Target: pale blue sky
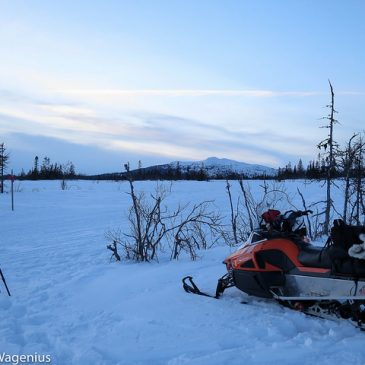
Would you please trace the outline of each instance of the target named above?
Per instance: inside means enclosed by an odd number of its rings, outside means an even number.
[[[212,155],[278,167],[302,157],[306,161],[318,154],[315,145],[325,136],[319,118],[327,113],[324,107],[329,102],[328,77],[334,85],[341,124],[336,131],[337,140],[343,141],[355,131],[362,130],[365,102],[365,1],[310,1],[238,1],[164,0],[90,1],[4,1],[0,0],[0,140],[5,142],[11,152],[14,170],[29,169],[35,155],[48,156],[55,161],[73,161],[79,171],[88,173],[118,171],[127,159],[134,166],[140,158],[147,165],[180,159],[197,161]]]

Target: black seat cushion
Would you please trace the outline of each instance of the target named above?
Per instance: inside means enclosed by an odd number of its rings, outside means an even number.
[[[308,244],[304,245],[301,245],[298,257],[299,262],[305,266],[311,267],[322,268],[326,268],[330,269],[332,266],[332,261],[328,251],[326,248],[324,248]]]
[[[355,259],[357,258],[351,258],[343,248],[332,246],[323,248],[311,245],[302,245],[298,257],[298,259],[304,266],[320,268],[326,268],[331,269],[333,274],[350,276],[353,277],[365,277],[365,260]]]

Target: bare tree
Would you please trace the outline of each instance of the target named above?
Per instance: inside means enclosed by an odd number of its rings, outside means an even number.
[[[4,174],[9,161],[9,153],[7,153],[4,143],[1,143],[0,146],[0,186],[1,184],[0,191],[2,193],[4,193]]]
[[[239,184],[243,197],[240,211],[239,211],[237,228],[240,241],[245,242],[248,237],[252,231],[260,225],[261,217],[262,212],[259,207],[263,201],[259,201],[253,196],[250,185],[247,183],[245,184],[242,179],[239,179]],[[264,191],[267,187],[266,182],[263,183]],[[265,193],[262,194],[265,195]]]
[[[351,223],[352,219],[351,213],[352,200],[354,193],[358,190],[356,187],[361,189],[361,172],[359,177],[360,187],[356,184],[354,182],[356,174],[355,169],[356,171],[355,165],[361,161],[361,157],[364,144],[360,138],[358,133],[355,133],[348,141],[344,150],[338,152],[339,156],[339,164],[343,174],[344,178],[344,202],[342,214],[342,219],[347,223]]]
[[[322,141],[318,144],[318,148],[324,150],[326,175],[326,200],[324,228],[324,233],[327,234],[329,233],[330,221],[330,214],[333,203],[331,195],[331,189],[333,182],[334,172],[336,167],[335,154],[335,150],[337,147],[337,143],[335,142],[333,137],[334,133],[334,125],[339,122],[334,118],[334,114],[337,113],[334,106],[334,94],[333,87],[329,79],[328,81],[330,86],[331,98],[331,103],[326,106],[329,110],[329,114],[325,117],[321,118],[328,120],[328,124],[321,127],[329,129],[327,138]]]
[[[231,186],[228,180],[226,180],[226,188],[229,199],[231,216],[230,223],[231,221],[232,232],[235,246],[239,243],[237,232],[237,223],[238,215],[239,197],[237,201],[237,206],[238,207],[234,208],[233,203],[231,191]]]
[[[254,220],[256,219],[257,221],[257,216],[255,213],[254,205],[252,195],[250,191],[244,185],[242,178],[240,180],[239,178],[239,183],[243,196],[243,200],[246,210],[249,223],[249,226],[251,231],[255,228],[254,225]]]
[[[365,210],[364,205],[364,190],[363,181],[364,175],[363,177],[364,171],[364,143],[362,135],[360,134],[358,144],[358,152],[356,156],[355,164],[355,168],[356,174],[355,173],[356,199],[355,198],[356,206],[356,211],[355,220],[357,225],[361,225],[361,213],[364,217]],[[364,224],[364,218],[362,222]]]
[[[365,217],[364,196],[364,149],[365,143],[361,134],[360,134],[357,139],[354,147],[355,151],[353,163],[353,178],[350,184],[350,190],[352,187],[352,192],[353,200],[349,199],[351,208],[350,213],[349,222],[354,224],[359,225],[364,222]]]

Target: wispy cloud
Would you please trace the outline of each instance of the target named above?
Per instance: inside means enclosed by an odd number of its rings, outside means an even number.
[[[51,106],[41,109],[47,113],[41,116],[31,115],[21,112],[10,112],[0,115],[0,123],[4,132],[23,132],[33,135],[41,135],[83,145],[95,146],[106,150],[125,151],[174,159],[202,159],[211,155],[219,155],[239,159],[243,154],[246,161],[260,163],[264,162],[273,165],[278,164],[283,155],[290,155],[292,150],[308,153],[310,143],[303,138],[298,138],[283,142],[279,135],[275,135],[271,131],[250,133],[231,129],[227,127],[207,124],[198,120],[163,114],[143,113],[123,116],[119,118],[109,118],[99,115],[87,109],[60,106],[56,107]]]
[[[347,96],[345,95],[352,96],[365,96],[365,92],[363,91],[345,91],[347,90],[343,91],[336,92],[337,95],[342,95]]]
[[[131,90],[121,89],[65,89],[63,90],[54,90],[54,92],[67,95],[77,95],[110,96],[159,96],[172,97],[197,96],[195,97],[204,96],[231,96],[254,97],[272,97],[289,96],[308,97],[322,94],[322,92],[314,91],[283,91],[261,90],[218,89],[140,89],[136,90],[130,89]]]
[[[30,135],[38,135],[110,151],[133,153],[137,155],[158,156],[167,159],[202,159],[212,155],[216,155],[256,163],[264,163],[277,166],[291,159],[292,155],[310,156],[313,150],[312,136],[304,133],[296,137],[298,127],[294,133],[291,119],[289,126],[284,120],[280,120],[280,128],[271,123],[272,117],[265,110],[265,101],[260,99],[278,96],[297,96],[308,97],[316,94],[307,92],[279,92],[254,90],[70,90],[68,94],[52,93],[43,99],[3,91],[4,98],[0,103],[0,132],[5,133],[26,133]],[[186,110],[184,106],[192,104],[191,99],[169,99],[171,103],[164,102],[170,97],[180,96],[199,97],[194,101],[195,109]],[[236,96],[260,98],[256,104],[250,100],[247,104],[249,109],[241,108],[242,100],[236,100]],[[127,98],[139,95],[138,102],[131,107],[128,101],[118,102]],[[234,96],[221,104],[222,99],[206,100],[211,96]],[[271,100],[266,102],[266,108],[270,108]],[[254,115],[255,110],[259,110],[260,114]],[[160,98],[155,102],[155,96]],[[215,108],[218,102],[220,108]]]

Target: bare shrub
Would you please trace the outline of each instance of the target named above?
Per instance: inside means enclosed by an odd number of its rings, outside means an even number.
[[[128,193],[132,202],[128,212],[128,222],[129,232],[123,232],[116,230],[107,232],[106,237],[110,243],[107,248],[112,251],[112,257],[119,261],[121,257],[120,252],[127,259],[138,261],[147,261],[158,260],[158,252],[168,247],[171,251],[170,259],[178,259],[181,252],[187,252],[192,260],[197,259],[197,250],[211,247],[221,236],[221,226],[219,214],[214,211],[212,201],[207,201],[191,206],[190,204],[180,205],[172,212],[163,202],[171,192],[171,186],[157,184],[155,192],[148,195],[144,192],[136,192],[134,183],[129,173],[128,180],[130,189]],[[129,166],[125,165],[127,172],[129,172]]]
[[[113,240],[111,244],[107,245],[107,249],[111,250],[112,252],[112,254],[110,260],[114,257],[116,261],[121,261],[120,254],[119,256],[118,249],[118,242],[115,240]]]
[[[20,182],[19,183],[15,183],[14,186],[14,192],[19,193],[23,192],[23,188]]]
[[[64,179],[62,179],[60,184],[61,190],[69,190],[69,187],[66,180]]]
[[[221,235],[222,239],[227,245],[232,246],[239,245],[246,241],[250,234],[255,228],[259,228],[262,222],[261,215],[269,209],[283,209],[287,210],[291,208],[296,209],[292,203],[293,197],[287,192],[284,184],[276,181],[270,182],[264,181],[259,187],[261,191],[259,198],[253,194],[250,183],[239,178],[238,182],[242,196],[238,196],[235,200],[233,197],[232,190],[232,184],[226,179],[226,190],[228,197],[230,209],[229,226],[221,225]]]
[[[364,156],[365,144],[363,135],[354,135],[355,140],[351,146],[352,139],[351,138],[348,144],[348,149],[350,153],[345,154],[345,160],[347,163],[348,170],[345,179],[345,197],[343,213],[343,219],[349,223],[359,225],[365,223],[365,201],[364,196],[365,192],[364,179]]]
[[[138,193],[135,192],[133,183],[130,179],[130,194],[132,201],[132,206],[130,207],[128,217],[130,232],[125,234],[125,241],[121,243],[127,255],[127,257],[138,261],[149,261],[157,259],[157,253],[158,247],[165,236],[167,228],[165,222],[168,217],[167,208],[162,205],[167,193],[160,185],[156,188],[155,194],[151,194],[148,200],[144,192]]]
[[[325,201],[320,201],[308,204],[307,203],[305,197],[298,187],[297,191],[301,199],[303,207],[305,211],[311,210],[313,213],[311,216],[307,215],[305,216],[308,235],[311,240],[315,240],[321,237],[325,234],[325,222],[324,220],[326,211],[325,208]]]
[[[177,259],[182,251],[187,252],[192,260],[197,259],[197,250],[211,248],[222,236],[222,225],[220,215],[212,209],[213,201],[205,201],[195,205],[191,208],[187,205],[177,210],[172,217],[172,225],[167,230],[169,237],[173,237],[171,249],[171,259]]]

